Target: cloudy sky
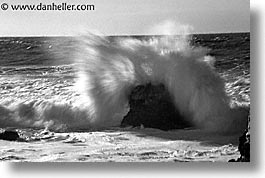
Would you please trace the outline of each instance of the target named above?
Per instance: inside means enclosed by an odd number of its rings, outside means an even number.
[[[249,31],[249,0],[52,0],[6,0],[9,6],[9,10],[0,10],[0,36],[24,36],[71,35],[75,34],[79,31],[86,30],[96,30],[107,35],[127,35],[138,34],[138,35],[154,33],[161,33],[158,31],[152,31],[153,27],[166,21],[172,21],[193,27],[193,33],[236,32]],[[64,2],[71,4],[94,4],[96,8],[95,11],[12,11],[10,6],[15,4],[33,4],[37,5],[41,2],[43,4],[49,4],[53,2],[58,5]],[[1,0],[0,5],[4,2]]]

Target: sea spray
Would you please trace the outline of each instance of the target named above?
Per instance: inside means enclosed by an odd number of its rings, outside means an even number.
[[[222,132],[244,131],[249,109],[232,102],[226,93],[223,79],[214,70],[214,58],[208,55],[209,49],[190,45],[191,36],[184,33],[186,28],[179,30],[181,35],[175,35],[175,30],[166,29],[162,36],[136,37],[116,37],[112,38],[86,34],[68,43],[60,38],[53,40],[62,42],[52,46],[56,55],[46,55],[52,57],[49,63],[60,57],[61,62],[67,54],[75,64],[57,65],[55,60],[55,66],[43,66],[42,60],[40,60],[32,53],[25,57],[25,61],[20,59],[19,64],[25,62],[26,68],[14,66],[1,67],[0,88],[0,127],[33,128],[46,128],[58,131],[68,131],[87,130],[112,126],[118,126],[130,110],[129,97],[135,87],[149,83],[153,85],[162,84],[168,91],[176,109],[190,123],[199,128]],[[233,82],[234,74],[230,72],[226,87],[228,94],[234,97],[240,96],[243,90],[248,96],[249,81],[244,89],[239,82]],[[43,53],[51,54],[49,50],[35,48],[36,54]],[[26,50],[23,45],[17,44],[14,49],[21,49],[21,54]],[[28,64],[28,60],[35,62],[40,62],[41,67]],[[238,80],[243,81],[250,76],[239,75]],[[229,35],[228,42],[234,43],[234,35]],[[210,41],[211,45],[218,46],[216,40]],[[220,60],[231,65],[231,60]],[[32,43],[35,39],[24,39]],[[242,43],[235,35],[237,43]],[[223,54],[227,58],[231,55]]]
[[[81,37],[82,43],[79,48],[77,60],[79,64],[79,81],[77,85],[87,102],[88,106],[88,111],[90,116],[89,121],[93,127],[99,127],[118,126],[128,111],[128,96],[134,87],[148,83],[157,84],[163,84],[170,93],[177,109],[188,121],[194,124],[194,126],[212,131],[225,132],[234,132],[243,130],[246,123],[248,113],[247,109],[238,107],[232,108],[230,99],[227,95],[225,91],[224,81],[213,69],[214,58],[207,56],[207,49],[190,46],[187,37],[179,36],[168,36],[146,40],[140,40],[128,38],[111,41],[106,37],[100,36],[89,35]]]

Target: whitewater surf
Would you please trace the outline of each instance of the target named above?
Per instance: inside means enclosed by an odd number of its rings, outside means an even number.
[[[163,84],[169,92],[173,100],[176,107],[182,116],[197,127],[211,131],[224,132],[235,132],[245,130],[248,114],[248,108],[232,105],[231,100],[226,94],[225,89],[224,82],[220,76],[213,70],[214,58],[207,55],[207,49],[203,48],[190,46],[188,37],[178,36],[169,36],[142,41],[130,38],[124,39],[118,39],[111,42],[106,37],[90,35],[81,38],[81,43],[77,58],[79,65],[79,78],[77,86],[85,99],[89,113],[89,121],[93,127],[97,127],[118,126],[129,110],[128,101],[128,97],[133,88],[139,85],[150,83],[154,85],[159,84]]]
[[[8,90],[13,94],[3,93],[5,97],[1,99],[0,111],[1,115],[0,122],[2,128],[8,127],[23,128],[45,128],[58,131],[77,130],[87,130],[119,126],[130,109],[129,102],[129,95],[135,87],[150,83],[154,85],[163,84],[168,91],[175,107],[186,121],[190,122],[196,128],[217,132],[240,132],[245,129],[248,115],[248,107],[235,104],[227,94],[223,80],[214,68],[214,57],[208,55],[209,49],[196,46],[190,44],[191,35],[149,37],[145,39],[127,38],[116,38],[111,40],[107,37],[88,34],[73,39],[71,60],[72,64],[57,66],[2,67],[3,74],[2,81],[4,91]],[[27,70],[29,73],[26,78],[21,77]],[[59,55],[65,54],[66,50],[61,50]],[[49,45],[46,50],[50,50],[52,45]]]
[[[0,140],[0,162],[9,160],[16,161],[226,161],[240,157],[237,147],[239,136],[245,128],[244,124],[247,118],[250,100],[249,96],[250,86],[249,59],[249,33],[240,33],[238,34],[214,34],[181,36],[108,37],[92,35],[85,35],[75,38],[32,38],[0,38],[0,48],[19,49],[16,54],[10,49],[0,54],[0,130],[1,138],[8,138],[8,133],[12,133],[19,137],[17,142]],[[159,103],[161,96],[160,92],[166,89],[167,97],[181,117],[172,115],[168,110],[168,104],[158,109],[156,104],[150,110],[145,103],[151,104],[149,94]],[[154,115],[158,112],[145,115],[146,112],[152,112],[152,109],[161,111],[163,116],[178,120],[182,118],[193,126],[186,128],[155,120],[164,118]],[[120,125],[135,111],[139,123],[139,127],[127,127],[123,129]],[[176,130],[164,131],[147,127],[160,124],[162,129],[168,130],[167,125]],[[143,104],[140,110],[134,110],[134,102]],[[147,125],[143,122],[146,116],[150,117]],[[138,92],[146,85],[143,96]],[[210,48],[200,47],[205,45]]]

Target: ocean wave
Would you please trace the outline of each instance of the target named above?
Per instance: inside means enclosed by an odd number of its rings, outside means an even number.
[[[6,127],[25,128],[33,128],[42,129],[44,128],[57,131],[66,131],[84,129],[89,130],[87,129],[91,128],[87,119],[89,116],[87,112],[84,108],[73,105],[68,102],[49,101],[37,100],[29,101],[14,102],[8,103],[8,102],[0,104],[0,126],[4,128]]]
[[[148,83],[157,84],[163,84],[169,92],[177,109],[189,122],[193,123],[196,127],[213,131],[227,132],[231,131],[242,131],[245,127],[249,108],[231,104],[234,96],[239,93],[244,94],[241,90],[236,90],[237,86],[248,94],[249,80],[243,77],[230,81],[231,85],[225,84],[224,79],[215,71],[215,58],[209,54],[209,49],[197,46],[192,46],[190,42],[191,36],[169,36],[143,39],[127,38],[118,38],[110,40],[109,38],[91,35],[86,35],[76,39],[77,43],[74,57],[69,65],[33,66],[11,66],[1,67],[0,78],[1,85],[0,90],[3,97],[0,101],[0,127],[32,128],[46,128],[58,131],[86,129],[119,126],[122,120],[129,110],[128,97],[134,87]]]
[[[83,37],[83,45],[80,46],[79,55],[76,60],[80,63],[79,74],[79,81],[78,85],[81,93],[87,98],[87,102],[90,106],[90,111],[93,117],[92,123],[96,126],[114,126],[121,122],[126,113],[128,101],[128,94],[136,85],[143,85],[147,83],[158,84],[164,84],[171,95],[177,109],[189,122],[193,123],[196,127],[216,131],[242,130],[245,127],[248,115],[248,109],[239,107],[231,108],[231,98],[226,94],[224,81],[214,70],[214,58],[207,55],[209,49],[200,47],[195,47],[190,45],[188,36],[180,36],[177,38],[171,36],[167,36],[163,38],[153,39],[147,41],[127,38],[111,42],[106,38],[92,35]],[[119,116],[115,115],[119,112]]]
[[[0,75],[19,75],[34,76],[38,77],[39,76],[45,76],[43,75],[49,76],[53,75],[53,76],[57,75],[58,76],[66,74],[74,74],[77,72],[76,69],[76,64],[68,64],[70,65],[65,65],[47,66],[39,66],[33,65],[35,66],[10,66],[0,67]]]

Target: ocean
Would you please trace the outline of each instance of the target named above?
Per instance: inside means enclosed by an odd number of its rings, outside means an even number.
[[[54,133],[48,132],[48,130],[70,133],[70,131],[90,131],[94,129],[87,120],[86,106],[83,103],[84,97],[79,91],[81,86],[77,84],[80,78],[79,72],[80,68],[78,58],[80,42],[77,38],[73,37],[0,37],[0,129],[19,129],[24,140],[33,141],[37,134],[41,138],[54,138]],[[189,40],[189,45],[195,48],[203,48],[207,49],[206,57],[215,59],[214,68],[213,70],[219,74],[225,83],[225,91],[231,98],[233,102],[250,106],[250,33],[227,33],[223,34],[193,34]],[[153,40],[162,38],[163,36],[112,36],[107,38],[110,43],[114,43],[118,39],[135,39],[141,41]],[[97,139],[103,139],[100,144],[113,143],[109,140],[104,140],[107,136],[111,137],[112,131],[103,136],[97,132],[93,132]],[[2,160],[26,160],[8,156],[7,152],[4,152]],[[226,145],[225,149],[233,152],[233,156],[239,156],[235,147],[231,147]],[[64,136],[62,140],[60,135],[54,142],[63,140],[65,143],[69,136]],[[72,138],[71,143],[81,143],[80,139]],[[70,159],[57,159],[51,159],[52,160],[62,161]],[[42,161],[43,157],[42,158],[36,161]],[[31,138],[26,136],[31,134]],[[225,151],[221,148],[220,152]],[[117,134],[123,134],[118,131]]]
[[[77,108],[71,106],[80,96],[76,89],[76,83],[78,76],[78,70],[76,60],[77,47],[80,43],[73,37],[2,37],[0,40],[0,92],[1,96],[0,101],[0,127],[42,127],[56,122],[58,112],[66,112],[67,109],[78,110]],[[226,91],[233,100],[238,102],[250,104],[250,33],[228,33],[226,34],[203,34],[193,35],[190,41],[191,46],[207,47],[208,51],[206,54],[215,58],[214,70],[219,73],[225,81]],[[141,40],[147,40],[151,38],[161,38],[161,36],[135,36],[131,37],[126,36],[122,37],[107,37],[112,41],[118,38],[131,38]],[[49,122],[43,123],[39,118],[43,115],[48,115],[44,117],[50,117]],[[41,107],[50,107],[50,113],[43,113]],[[42,104],[44,103],[59,103],[60,108],[56,111],[54,104]],[[10,121],[10,117],[14,120],[20,120],[17,125]],[[71,121],[71,117],[66,121],[73,125],[76,121]],[[77,110],[74,114],[78,114],[83,115]]]

